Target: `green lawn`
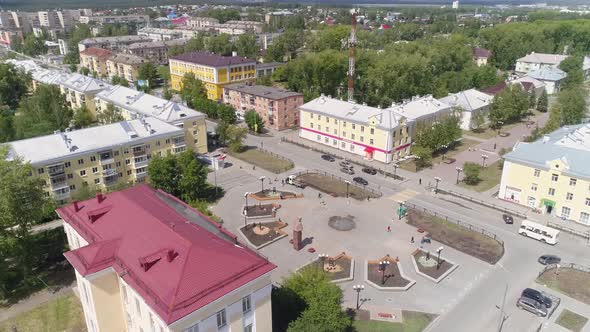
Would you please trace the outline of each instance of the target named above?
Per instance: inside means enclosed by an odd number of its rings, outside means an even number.
[[[435,317],[434,315],[419,312],[403,311],[403,323],[391,322],[372,320],[366,320],[362,321],[358,320],[354,322],[354,326],[357,332],[419,332],[425,329]]]
[[[471,130],[464,130],[463,133],[464,136],[470,136],[475,137],[486,140],[491,139],[497,136],[498,131],[490,128],[486,126],[484,129],[475,132]],[[522,124],[526,121],[526,116],[522,121],[512,123],[502,126],[501,132],[506,132]],[[532,117],[542,113],[534,111]]]
[[[466,150],[470,147],[473,147],[481,143],[472,139],[463,138],[460,142],[456,144],[454,148],[445,152],[444,155],[446,160],[453,158],[456,155]],[[399,164],[402,169],[413,172],[417,171],[414,159],[404,161]],[[437,153],[433,155],[432,164],[434,165],[443,162],[443,158],[442,160],[443,153]]]
[[[459,182],[459,186],[472,190],[479,192],[483,192],[488,190],[499,184],[501,179],[502,170],[499,165],[500,165],[500,161],[498,161],[486,167],[481,169],[480,176],[481,181],[480,181],[475,185],[469,185],[463,182]]]
[[[284,172],[293,168],[294,166],[293,162],[288,160],[253,147],[246,147],[243,151],[238,153],[232,152],[229,153],[230,155],[242,160],[253,165],[264,169],[277,174]]]
[[[41,305],[27,312],[21,314],[6,321],[0,322],[0,332],[11,332],[14,325],[18,331],[53,332],[59,331],[70,332],[79,332],[86,331],[86,326],[80,300],[72,293]]]
[[[565,328],[574,332],[577,332],[581,331],[589,319],[585,317],[571,311],[564,309],[556,321],[557,324]]]

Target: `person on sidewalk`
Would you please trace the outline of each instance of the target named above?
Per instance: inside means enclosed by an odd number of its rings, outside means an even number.
[[[388,225],[387,228],[387,232],[391,232],[391,226]]]
[[[412,245],[415,241],[414,240],[414,236],[412,236],[411,239],[410,243],[411,242]]]

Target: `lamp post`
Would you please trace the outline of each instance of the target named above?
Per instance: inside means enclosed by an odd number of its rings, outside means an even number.
[[[483,154],[481,155],[482,159],[482,167],[485,167],[485,162],[488,157],[489,159],[489,156],[485,154]]]
[[[444,248],[442,246],[440,247],[436,250],[437,254],[437,270],[439,269],[440,265],[440,258],[441,252],[442,252]]]
[[[439,193],[438,192],[438,187],[439,183],[442,179],[439,177],[434,177],[434,179],[436,182],[435,190],[435,194]]]
[[[399,164],[395,163],[393,163],[392,168],[393,166],[394,170],[393,176],[394,180],[396,179],[396,175],[397,169],[399,166]]]
[[[319,254],[320,266],[320,270],[323,271],[324,271],[324,268],[325,260],[329,257],[328,254],[322,253],[323,254]]]
[[[497,121],[498,131],[498,135],[500,135],[501,131],[501,126],[505,123],[502,121]]]
[[[346,187],[346,197],[348,200],[349,196],[349,186],[351,183],[350,181],[346,180],[345,179]]]
[[[266,177],[265,176],[261,176],[259,179],[261,182],[261,193],[265,192],[264,191],[264,181]]]
[[[356,308],[356,310],[359,310],[360,308],[360,292],[365,289],[364,285],[354,285],[353,288],[357,293]]]
[[[379,264],[379,269],[382,273],[382,283],[384,286],[385,282],[385,273],[387,266],[391,263],[388,261],[380,261]]]
[[[247,229],[247,223],[248,205],[248,195],[250,194],[249,192],[245,192],[244,196],[245,198],[245,203],[246,203],[245,207],[243,211],[244,219],[244,229]]]
[[[456,184],[459,184],[459,180],[460,174],[463,170],[462,168],[458,167],[456,167],[457,175]]]

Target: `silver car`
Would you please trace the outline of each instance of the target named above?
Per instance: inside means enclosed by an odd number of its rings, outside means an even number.
[[[540,317],[545,317],[547,314],[547,308],[543,305],[537,301],[534,300],[527,297],[520,297],[516,304],[517,307],[524,310],[531,312]]]

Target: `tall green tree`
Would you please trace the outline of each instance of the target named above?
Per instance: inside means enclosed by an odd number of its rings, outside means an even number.
[[[67,42],[68,52],[64,58],[64,63],[72,65],[79,64],[80,60],[78,47],[78,43],[82,40],[91,37],[92,35],[90,28],[87,24],[78,23],[71,32]]]
[[[75,128],[85,128],[91,125],[93,121],[93,118],[91,113],[86,106],[82,106],[84,107],[79,108],[74,111],[74,114],[72,119],[72,123]]]
[[[252,59],[256,58],[259,52],[259,48],[256,42],[256,35],[253,33],[247,33],[240,35],[237,39],[235,43],[235,47],[238,55],[244,57]]]
[[[151,62],[148,62],[141,64],[138,69],[138,79],[147,81],[148,85],[146,88],[148,90],[154,87],[155,85],[155,81],[158,76],[158,70],[156,66],[152,63]]]
[[[206,99],[206,90],[203,82],[195,77],[194,73],[189,72],[184,74],[181,84],[181,88],[180,95],[182,99],[187,102],[188,106],[194,108],[195,102],[198,99]]]
[[[8,142],[14,140],[16,136],[16,131],[14,121],[14,111],[10,110],[5,107],[4,109],[0,109],[0,143]]]
[[[521,119],[525,115],[528,110],[529,104],[529,95],[522,89],[520,85],[512,84],[495,96],[492,102],[489,117],[492,126],[497,126],[497,124],[501,122],[505,123],[517,121]]]
[[[202,51],[206,49],[205,46],[205,37],[203,33],[199,32],[196,35],[189,39],[184,47],[184,51],[187,52],[191,52]]]
[[[231,42],[231,39],[229,35],[224,33],[218,34],[220,35],[209,37],[206,46],[208,50],[218,55],[228,56],[231,55],[233,50],[234,50],[233,45]]]
[[[463,166],[464,178],[464,182],[469,185],[476,185],[480,180],[480,176],[481,166],[478,164],[471,162],[465,162]]]
[[[161,189],[168,193],[176,196],[180,196],[180,191],[178,186],[179,176],[177,170],[176,156],[170,154],[161,157],[159,156],[153,156],[148,165],[149,183],[157,189]]]
[[[543,89],[539,98],[537,102],[537,107],[536,109],[541,112],[547,112],[548,108],[548,96],[545,89]]]
[[[587,94],[583,88],[579,87],[573,87],[575,88],[565,89],[560,91],[557,97],[557,103],[559,103],[561,107],[561,125],[566,125],[579,124],[586,116],[587,109],[586,100]]]
[[[125,87],[129,87],[129,83],[126,79],[121,77],[117,75],[114,75],[111,79],[111,83],[114,85],[119,85]]]
[[[222,121],[229,124],[233,124],[236,122],[237,118],[235,109],[232,106],[224,104],[217,104],[217,118]]]
[[[559,64],[559,68],[566,72],[567,76],[564,81],[561,87],[562,89],[566,89],[578,87],[582,85],[584,81],[584,74],[582,69],[583,63],[583,56],[569,56]]]
[[[96,116],[98,122],[103,125],[117,122],[124,121],[125,120],[122,114],[122,110],[117,107],[116,107],[111,103],[109,103],[106,108],[106,109],[99,111]]]
[[[16,68],[10,64],[0,63],[0,105],[6,105],[11,108],[16,108],[22,98],[28,91],[31,80],[30,75],[23,72],[23,71]]]
[[[244,119],[250,131],[257,133],[261,133],[264,128],[264,121],[260,115],[255,111],[254,110],[250,110],[245,113]]]
[[[40,85],[30,97],[21,101],[19,105],[15,123],[18,138],[28,138],[42,135],[49,134],[56,130],[63,130],[68,127],[73,115],[73,111],[67,104],[65,98],[57,86]]]
[[[32,33],[27,35],[24,41],[22,48],[22,52],[25,54],[33,57],[47,53],[47,47],[43,38],[37,37]]]
[[[234,152],[238,152],[242,151],[243,147],[243,140],[246,138],[248,129],[240,127],[233,125],[228,125],[225,131],[225,141],[230,150]]]

